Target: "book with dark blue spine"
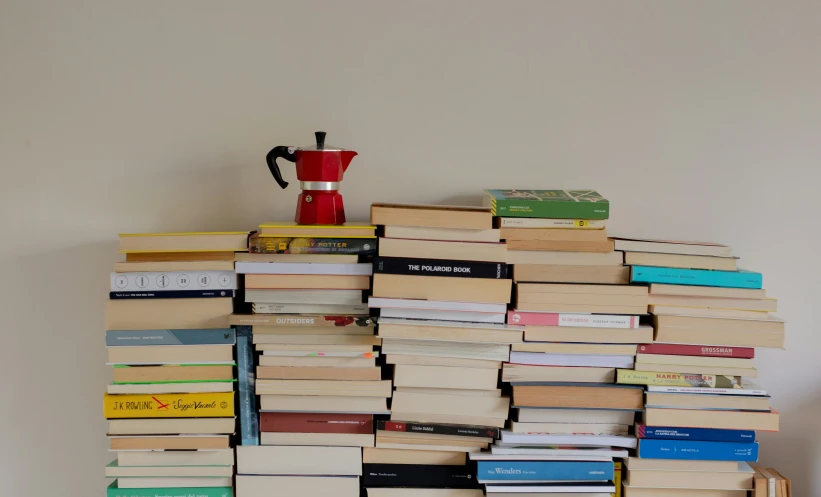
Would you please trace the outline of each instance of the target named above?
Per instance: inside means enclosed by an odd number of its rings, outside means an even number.
[[[638,452],[638,458],[665,459],[698,460],[756,462],[758,458],[758,452],[759,446],[758,442],[747,443],[677,440],[649,439],[639,439]]]
[[[196,298],[211,298],[234,297],[234,290],[174,290],[172,291],[113,291],[109,293],[110,299],[170,299],[179,298],[183,299]]]
[[[106,330],[106,346],[142,346],[165,345],[234,345],[236,341],[236,335],[234,329],[227,328],[223,329],[181,329],[141,330]]]
[[[479,482],[530,482],[553,481],[611,481],[614,477],[614,465],[612,461],[600,462],[538,461],[478,461],[477,476]]]
[[[709,270],[643,266],[631,266],[631,283],[670,284],[749,289],[761,289],[763,281],[761,273],[744,270],[730,271]]]
[[[404,275],[439,276],[453,276],[471,278],[496,279],[505,279],[508,275],[508,266],[504,263],[500,263],[465,261],[429,259],[401,258],[386,257],[374,257],[374,273],[396,274]]]
[[[247,446],[255,446],[260,444],[259,437],[259,414],[255,391],[254,353],[252,346],[252,326],[237,326],[237,344],[236,348],[237,356],[238,391],[239,420],[240,428],[240,445]]]
[[[727,442],[750,443],[757,441],[755,431],[751,430],[714,429],[704,428],[691,428],[646,426],[640,424],[636,424],[636,436],[640,439],[656,439],[681,440]]]

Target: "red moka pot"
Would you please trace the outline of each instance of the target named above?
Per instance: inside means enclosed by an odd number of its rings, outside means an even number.
[[[316,146],[301,147],[277,146],[269,152],[266,158],[269,169],[278,184],[284,189],[289,185],[282,177],[276,161],[280,157],[296,163],[296,170],[302,192],[299,196],[295,219],[298,224],[315,224],[340,225],[345,223],[343,199],[338,191],[345,172],[357,152],[326,146],[324,142],[326,133],[319,130],[316,134]]]

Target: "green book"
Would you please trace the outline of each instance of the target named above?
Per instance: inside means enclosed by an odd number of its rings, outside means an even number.
[[[191,488],[187,487],[175,488],[135,488],[119,489],[116,480],[107,487],[107,497],[233,497],[234,495],[232,487],[201,487]]]
[[[600,220],[609,218],[609,201],[593,190],[485,190],[494,217],[519,217],[563,219]]]

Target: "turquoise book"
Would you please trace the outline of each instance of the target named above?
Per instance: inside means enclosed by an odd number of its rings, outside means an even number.
[[[730,271],[707,270],[644,266],[632,266],[631,275],[631,283],[664,284],[702,286],[750,289],[761,289],[763,282],[762,274],[746,270]]]
[[[108,486],[106,497],[234,497],[234,495],[232,487],[203,487],[191,488],[187,487],[175,488],[118,488],[116,480]]]
[[[582,220],[604,220],[609,218],[609,201],[596,191],[592,190],[509,190],[492,189],[485,190],[486,196],[485,204],[491,206],[492,216],[507,217],[519,217]]]

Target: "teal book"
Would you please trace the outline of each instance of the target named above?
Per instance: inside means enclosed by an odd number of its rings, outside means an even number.
[[[490,205],[493,216],[561,219],[602,220],[609,218],[609,201],[597,192],[593,190],[505,190],[491,189],[486,191],[486,204]]]
[[[761,273],[743,270],[733,271],[725,271],[643,266],[632,266],[631,273],[631,283],[666,284],[752,289],[761,289],[763,282]]]
[[[107,497],[233,497],[234,493],[232,487],[204,487],[190,488],[186,487],[176,488],[133,488],[119,489],[116,480],[107,487]]]
[[[259,413],[255,391],[255,372],[254,365],[255,361],[252,340],[252,326],[237,326],[237,345],[236,349],[237,355],[238,395],[240,438],[240,445],[247,446],[259,445]]]

